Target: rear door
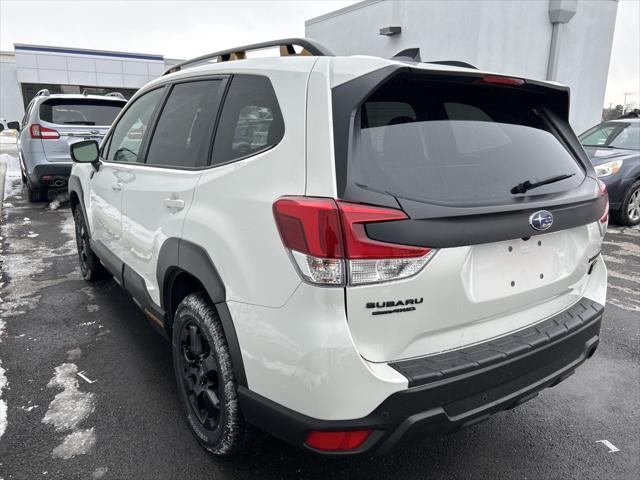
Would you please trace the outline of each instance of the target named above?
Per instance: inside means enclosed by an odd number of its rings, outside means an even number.
[[[47,160],[51,162],[70,162],[69,149],[70,145],[81,140],[95,140],[100,142],[125,104],[125,101],[76,98],[53,98],[43,102],[39,108],[40,125],[45,128],[57,132],[58,138],[48,137],[47,141],[42,142]],[[52,135],[53,132],[47,134]]]
[[[510,85],[499,79],[436,77],[401,73],[370,94],[357,110],[346,169],[338,183],[343,185],[342,198],[351,201],[380,204],[404,211],[408,219],[365,225],[368,237],[381,242],[431,248],[429,262],[412,277],[398,281],[353,285],[345,289],[350,330],[363,356],[371,361],[390,361],[453,349],[497,337],[544,319],[567,308],[581,297],[589,280],[590,263],[598,255],[604,229],[598,220],[606,213],[606,202],[592,169],[572,145],[571,130],[557,112],[557,98],[543,89],[529,88],[515,78]]]
[[[124,186],[133,180],[131,166],[140,161],[144,135],[163,96],[164,88],[158,88],[142,95],[133,101],[129,106],[113,129],[109,139],[102,152],[103,160],[99,169],[91,176],[90,198],[88,213],[92,239],[100,242],[112,253],[122,260],[122,195]]]
[[[156,267],[160,248],[168,238],[181,236],[185,216],[191,204],[200,173],[209,163],[214,125],[225,83],[225,76],[176,83],[172,87],[157,120],[146,152],[146,163],[129,168],[130,180],[124,185],[123,214],[123,260],[135,273],[143,278],[148,292],[156,303],[160,304],[156,274]]]

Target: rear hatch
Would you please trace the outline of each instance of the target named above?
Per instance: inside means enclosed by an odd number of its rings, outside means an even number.
[[[39,116],[42,129],[41,139],[47,160],[51,162],[71,162],[69,145],[82,140],[95,140],[99,142],[106,134],[111,124],[125,104],[125,101],[84,98],[53,98],[43,102],[40,106]]]
[[[353,271],[346,292],[346,307],[351,334],[362,356],[371,361],[380,362],[410,358],[453,349],[498,337],[549,317],[577,302],[586,288],[590,266],[599,253],[608,208],[606,196],[567,121],[569,91],[519,79],[483,75],[421,72],[403,67],[374,82],[365,75],[333,89],[334,125],[338,195],[341,200],[382,206],[403,211],[405,219],[364,224],[368,237],[381,243],[423,247],[429,260],[412,275],[397,281],[379,281],[371,270],[388,268],[383,260],[369,270],[369,281],[354,282]]]

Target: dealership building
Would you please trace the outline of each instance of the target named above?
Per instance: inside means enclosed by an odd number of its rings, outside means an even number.
[[[467,62],[483,70],[536,79],[556,81],[570,86],[572,99],[570,121],[576,131],[581,132],[600,121],[605,94],[618,2],[614,0],[525,0],[513,1],[491,0],[435,0],[425,1],[365,0],[305,22],[306,36],[322,43],[337,55],[372,55],[390,58],[404,49],[419,48],[422,61],[453,60]],[[20,44],[14,44],[14,52],[0,52],[0,119],[9,121],[21,118],[25,107],[38,90],[46,87],[50,92],[79,93],[89,89],[100,92],[119,91],[128,98],[140,87],[160,75],[170,66],[178,62],[159,55]]]
[[[8,121],[18,120],[22,118],[26,106],[40,89],[47,89],[52,93],[105,93],[117,91],[129,99],[137,89],[159,76],[178,60],[165,59],[162,55],[56,47],[38,45],[14,44],[14,52],[0,52],[0,119]]]
[[[536,79],[556,81],[571,87],[571,124],[578,133],[601,121],[617,8],[617,0],[528,0],[512,1],[490,0],[441,0],[419,1],[365,0],[305,22],[306,36],[320,42],[337,55],[372,55],[390,58],[404,49],[419,48],[422,61],[455,60],[469,63],[483,70]]]

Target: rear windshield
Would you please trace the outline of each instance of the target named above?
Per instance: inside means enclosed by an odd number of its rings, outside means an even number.
[[[527,195],[549,194],[574,188],[583,181],[585,173],[557,136],[541,104],[545,98],[538,94],[519,92],[514,88],[443,82],[400,76],[386,83],[371,95],[360,108],[350,166],[351,179],[361,187],[403,198],[433,203],[463,205],[493,204],[503,201],[511,202],[521,194],[511,194],[511,188],[528,180],[532,183],[566,174],[568,178],[530,190]]]
[[[40,107],[40,119],[46,122],[63,125],[85,125],[108,126],[112,123],[125,104],[125,102],[102,100],[75,100],[53,99],[43,103]]]

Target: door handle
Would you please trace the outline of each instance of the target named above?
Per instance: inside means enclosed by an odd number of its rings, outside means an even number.
[[[115,183],[117,184],[112,184],[112,186],[111,187],[113,191],[121,191],[122,189],[122,183]]]
[[[185,206],[185,204],[184,200],[177,198],[167,198],[165,199],[164,200],[164,205],[168,208],[173,210],[178,211],[182,210]]]

